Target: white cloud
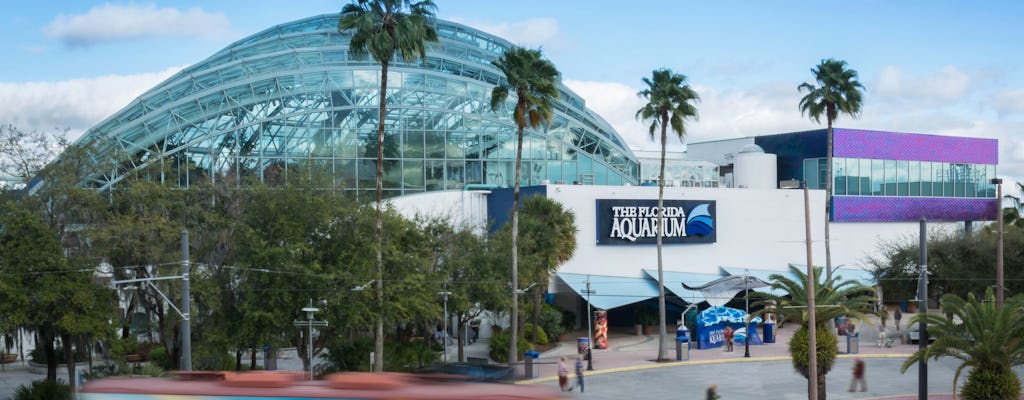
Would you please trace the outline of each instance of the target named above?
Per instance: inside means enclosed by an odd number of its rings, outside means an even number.
[[[1024,113],[1024,89],[1014,89],[997,93],[989,97],[987,104],[1002,116],[1005,115],[1020,113]]]
[[[0,104],[5,104],[0,109],[0,123],[13,125],[23,130],[50,130],[67,128],[72,139],[76,138],[89,128],[122,108],[143,93],[183,68],[173,67],[159,72],[130,75],[112,75],[53,82],[0,82]]]
[[[173,8],[158,8],[154,5],[132,5],[128,6],[105,4],[94,7],[84,14],[72,15],[59,15],[43,29],[44,33],[71,46],[87,46],[101,42],[157,36],[172,36],[210,38],[217,38],[229,32],[229,21],[223,14],[207,12],[197,8],[183,11]]]
[[[558,47],[561,43],[558,21],[551,18],[535,18],[524,21],[505,23],[494,23],[475,21],[460,21],[457,17],[452,20],[507,40],[515,44],[527,47]]]
[[[900,67],[888,66],[882,69],[874,86],[868,88],[870,94],[879,96],[883,100],[894,100],[915,103],[924,106],[930,106],[953,103],[966,97],[974,87],[977,82],[976,78],[954,66],[947,66],[931,74],[920,76],[907,76]]]

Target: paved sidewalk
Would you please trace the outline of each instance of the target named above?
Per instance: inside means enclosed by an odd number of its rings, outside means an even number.
[[[743,345],[736,345],[733,352],[724,352],[721,348],[701,350],[690,349],[688,361],[675,361],[675,325],[671,326],[666,338],[664,355],[671,362],[655,362],[658,355],[658,335],[644,335],[638,336],[623,329],[609,331],[609,349],[594,349],[592,364],[594,370],[588,374],[598,374],[674,365],[789,360],[788,343],[798,325],[791,323],[776,331],[775,342],[750,346],[750,358],[744,358],[745,350]],[[861,332],[858,352],[854,354],[844,354],[846,350],[846,336],[838,336],[839,342],[840,358],[879,358],[884,357],[905,358],[918,349],[918,344],[901,344],[895,333],[895,328],[889,325],[887,336],[895,339],[890,347],[878,346],[879,328],[867,321]],[[538,378],[526,382],[540,382],[555,379],[557,375],[557,364],[560,357],[564,356],[573,359],[577,356],[576,337],[585,337],[586,331],[573,332],[572,340],[560,343],[557,347],[542,354],[539,359]]]

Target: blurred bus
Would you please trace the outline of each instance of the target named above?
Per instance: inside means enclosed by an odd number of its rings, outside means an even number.
[[[271,371],[249,372],[185,372],[171,378],[129,377],[114,377],[89,382],[81,387],[77,399],[82,400],[161,400],[165,399],[186,400],[231,400],[254,399],[266,400],[287,399],[291,400],[310,399],[365,399],[369,400],[400,399],[418,400],[465,399],[496,400],[503,399],[564,399],[563,393],[552,387],[531,385],[466,381],[465,377],[450,375],[421,375],[397,373],[375,373],[357,372],[331,375],[322,380],[305,381],[303,373]]]

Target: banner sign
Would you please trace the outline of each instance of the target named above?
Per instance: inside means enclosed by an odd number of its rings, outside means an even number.
[[[725,344],[724,333],[726,326],[732,327],[734,334],[734,345],[743,343],[747,336],[747,329],[743,328],[746,313],[742,310],[720,306],[706,309],[698,315],[697,324],[697,339],[700,349],[705,349],[721,347]],[[760,317],[756,317],[750,323],[751,345],[760,345],[762,342],[755,326],[761,322]]]
[[[701,243],[716,243],[715,221],[716,211],[715,200],[664,200],[660,219],[664,222],[659,224],[657,200],[609,200],[597,199],[597,244],[602,245],[654,244],[660,226],[663,244]]]

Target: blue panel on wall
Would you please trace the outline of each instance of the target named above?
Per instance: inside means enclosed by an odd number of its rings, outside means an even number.
[[[503,188],[501,189],[493,189],[488,197],[487,204],[487,208],[489,228],[488,232],[493,233],[510,221],[513,199],[513,188]],[[547,185],[540,185],[536,186],[528,186],[520,187],[520,201],[530,196],[538,195],[546,197]]]
[[[826,156],[827,150],[826,129],[754,137],[754,142],[767,153],[777,154],[777,174],[779,180],[795,179],[803,181],[803,160],[809,158],[820,158]]]

